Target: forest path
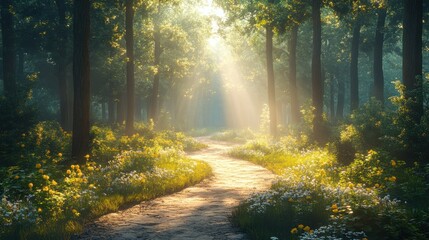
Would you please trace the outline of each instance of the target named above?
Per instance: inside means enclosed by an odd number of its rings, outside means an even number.
[[[261,167],[245,161],[228,157],[225,153],[235,145],[229,143],[214,141],[206,137],[197,139],[209,145],[207,149],[190,154],[192,158],[205,161],[212,167],[214,176],[194,186],[185,189],[177,193],[141,203],[125,210],[105,215],[86,227],[84,232],[77,239],[176,239],[184,240],[191,239],[206,240],[247,239],[245,235],[231,225],[228,218],[231,214],[233,207],[238,205],[240,201],[249,197],[252,193],[268,189],[275,178],[274,174]]]

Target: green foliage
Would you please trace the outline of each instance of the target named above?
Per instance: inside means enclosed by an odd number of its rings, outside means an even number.
[[[65,165],[70,147],[70,134],[65,132],[54,122],[40,122],[20,138],[21,158],[16,166],[0,168],[0,176],[3,180],[0,184],[0,237],[14,239],[45,238],[68,239],[74,233],[82,230],[82,224],[87,220],[118,209],[123,206],[156,197],[179,190],[196,183],[211,175],[211,168],[205,163],[188,159],[184,154],[183,149],[196,150],[204,146],[182,134],[169,131],[155,133],[152,126],[138,125],[136,134],[130,137],[121,136],[121,130],[113,130],[108,128],[95,126],[91,131],[93,138],[93,153],[86,155],[86,163],[81,165]]]

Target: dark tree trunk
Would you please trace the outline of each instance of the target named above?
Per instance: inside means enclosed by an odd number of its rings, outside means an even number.
[[[386,17],[386,9],[378,9],[378,15],[376,31],[375,35],[374,56],[373,68],[374,76],[374,95],[377,100],[384,104],[384,85],[383,62],[383,54],[384,32],[384,28]]]
[[[330,88],[330,96],[329,94],[330,99],[329,101],[330,117],[331,121],[334,122],[335,120],[335,88],[334,86],[335,78],[331,73],[330,75],[330,80],[329,84]]]
[[[108,121],[110,125],[113,125],[115,122],[115,104],[114,97],[112,96],[110,96],[108,102]]]
[[[345,90],[345,86],[343,78],[339,78],[337,77],[338,84],[337,103],[336,119],[338,120],[342,120],[343,118],[344,108]]]
[[[313,33],[313,44],[312,67],[312,101],[314,109],[313,131],[314,137],[317,142],[322,143],[325,137],[323,127],[323,98],[324,86],[322,77],[321,60],[321,15],[320,17],[321,0],[313,0],[312,7]]]
[[[67,43],[66,20],[66,9],[64,0],[56,0],[56,3],[58,11],[59,19],[57,32],[58,38],[58,54],[57,58],[58,68],[57,76],[59,85],[59,89],[60,111],[60,123],[63,129],[68,131],[72,129],[71,128],[69,113],[68,108],[68,99],[66,66],[67,56],[66,47]]]
[[[127,73],[127,110],[126,127],[125,131],[128,136],[131,136],[134,132],[135,96],[134,97],[135,91],[134,68],[134,50],[133,21],[134,15],[133,4],[133,0],[126,0],[126,40],[127,62],[127,67],[126,65]]]
[[[13,8],[11,0],[1,0],[1,22],[2,34],[3,56],[3,76],[4,90],[4,94],[8,99],[12,100],[16,100],[17,89],[16,82],[16,59],[15,38],[13,14],[12,15]]]
[[[126,100],[125,91],[121,91],[118,98],[117,107],[117,123],[121,125],[124,124],[126,112],[126,106],[127,108]]]
[[[356,19],[355,24],[353,28],[352,44],[351,48],[351,52],[350,75],[350,97],[351,103],[350,101],[350,106],[351,112],[359,107],[359,94],[358,71],[358,64],[359,50],[360,34],[361,24],[359,19]]]
[[[107,115],[106,111],[107,111],[106,107],[106,103],[103,101],[101,104],[101,114],[102,122],[105,122],[107,117]]]
[[[291,32],[291,36],[289,44],[289,85],[290,93],[291,115],[291,120],[293,124],[295,124],[299,122],[300,117],[298,97],[297,91],[296,74],[296,52],[297,44],[298,30],[298,26],[294,26]]]
[[[90,1],[84,0],[74,0],[73,31],[73,74],[74,88],[73,125],[72,148],[72,160],[79,163],[85,163],[85,158],[84,156],[90,152],[90,140],[89,136],[90,126],[90,73],[89,50],[90,17]]]
[[[273,61],[273,31],[271,26],[266,26],[266,59],[267,69],[268,91],[268,100],[270,120],[270,134],[275,138],[277,138],[277,116],[276,109],[275,86],[274,72]]]
[[[411,100],[410,108],[411,108],[410,116],[415,123],[419,123],[422,115],[423,115],[423,104],[422,81],[422,32],[423,0],[404,0],[403,42],[403,82],[405,86],[405,97]]]

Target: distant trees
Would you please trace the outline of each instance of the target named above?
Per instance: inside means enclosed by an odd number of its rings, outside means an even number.
[[[384,84],[383,61],[383,52],[384,38],[385,24],[387,13],[386,6],[380,5],[382,6],[377,6],[378,8],[376,11],[377,15],[377,19],[374,44],[373,66],[374,84],[374,95],[376,99],[382,103],[384,103]]]
[[[73,13],[73,73],[74,93],[73,116],[72,156],[73,160],[83,164],[85,155],[89,153],[90,135],[89,137],[90,125],[90,73],[89,50],[90,18],[90,1],[84,0],[74,0]]]

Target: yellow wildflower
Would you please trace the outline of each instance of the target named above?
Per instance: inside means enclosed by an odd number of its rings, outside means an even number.
[[[94,184],[89,184],[89,186],[87,187],[91,188],[95,188]]]
[[[48,180],[49,180],[49,176],[47,175],[43,175],[43,179]]]
[[[71,170],[67,170],[66,173],[66,174],[70,175],[71,174]]]
[[[15,175],[14,178],[15,179],[19,179],[20,178],[19,175]]]
[[[41,164],[39,163],[37,163],[36,166],[37,169],[40,169],[41,168]]]
[[[75,165],[75,169],[79,170],[80,168],[80,166],[79,165]]]
[[[36,210],[40,213],[43,211],[41,210],[43,209],[39,208]]]
[[[49,192],[49,187],[48,186],[44,186],[43,189],[43,191],[47,192],[48,190]]]
[[[62,152],[58,153],[58,157],[62,157],[62,153],[60,153]]]
[[[303,224],[299,224],[298,227],[299,229],[303,229],[304,227],[304,225]]]
[[[29,183],[28,186],[31,190],[33,186],[33,183]]]
[[[392,182],[395,182],[397,180],[395,176],[391,176],[391,178],[390,176],[388,180]]]
[[[80,172],[78,173],[78,177],[82,177],[83,174]]]
[[[90,166],[88,168],[89,171],[93,171],[94,169],[94,167]]]
[[[396,165],[397,164],[395,160],[391,160],[391,166],[395,167]]]
[[[309,233],[312,234],[314,233],[314,230],[310,230]]]
[[[295,234],[299,231],[298,230],[297,228],[292,228],[290,232],[292,233],[290,234]]]
[[[308,226],[307,226],[302,229],[307,232],[308,232],[312,229]]]
[[[349,188],[353,188],[354,186],[354,184],[352,183],[350,183],[348,184]]]
[[[339,210],[337,209],[332,209],[333,214],[334,213],[338,213]]]
[[[90,158],[90,155],[88,154],[84,156],[87,160],[88,159]]]
[[[76,209],[72,209],[72,213],[76,216],[79,216],[80,214]]]
[[[338,209],[338,208],[337,204],[334,204],[330,207],[333,209]]]
[[[43,169],[39,169],[39,171],[38,172],[42,174],[44,173],[44,170]]]
[[[374,186],[375,188],[379,188],[380,186],[377,182]]]
[[[54,180],[52,180],[51,184],[54,186],[58,185],[56,184],[58,183]]]

